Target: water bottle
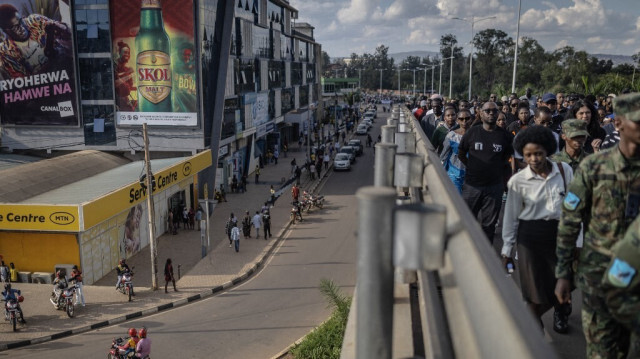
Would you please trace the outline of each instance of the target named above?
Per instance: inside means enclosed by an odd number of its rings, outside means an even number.
[[[507,270],[507,276],[511,276],[511,275],[514,271],[514,266],[513,262],[509,261],[506,266]]]

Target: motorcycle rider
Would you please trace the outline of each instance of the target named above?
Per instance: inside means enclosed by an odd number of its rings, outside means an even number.
[[[56,278],[54,279],[53,286],[53,291],[55,298],[55,303],[57,307],[60,307],[61,301],[61,295],[64,289],[68,287],[68,283],[66,279],[66,278],[61,271],[57,271],[56,274]]]
[[[125,345],[119,346],[118,347],[119,350],[124,351],[125,357],[128,357],[132,355],[131,353],[135,353],[137,344],[140,340],[137,330],[135,328],[131,328],[128,330],[129,338],[126,342]]]
[[[130,269],[126,262],[124,258],[119,261],[119,263],[117,267],[116,266],[117,274],[117,281],[115,289],[118,290],[122,284],[121,281],[122,281],[122,277],[125,273],[130,272]],[[132,295],[134,295],[133,292]]]
[[[85,306],[85,301],[83,291],[82,273],[79,269],[77,265],[74,265],[72,269],[71,276],[71,280],[75,282],[76,288],[76,299],[75,304],[78,304],[78,302],[81,302],[82,306]]]
[[[21,291],[16,289],[12,289],[11,284],[7,282],[4,286],[4,291],[2,292],[3,300],[6,302],[13,300],[17,303],[17,309],[19,313],[20,317],[20,322],[26,325],[26,321],[24,319],[23,313],[17,296],[19,296],[21,295]],[[6,316],[6,312],[7,310],[5,305],[5,307],[5,318]]]
[[[147,331],[146,327],[142,327],[138,332],[139,340],[136,346],[136,352],[135,356],[138,358],[148,358],[150,354],[151,350],[151,341],[147,337]]]

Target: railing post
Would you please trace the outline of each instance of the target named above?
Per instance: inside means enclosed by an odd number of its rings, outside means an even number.
[[[396,127],[394,126],[389,125],[385,125],[381,127],[381,142],[384,143],[394,143],[394,135],[396,131]]]
[[[381,142],[375,145],[374,177],[374,185],[382,187],[393,187],[394,164],[397,145],[390,143]]]
[[[397,132],[395,135],[395,142],[398,147],[397,149],[397,153],[416,153],[416,144],[415,133],[411,132]],[[405,124],[399,124],[399,128]]]
[[[365,187],[357,191],[359,217],[358,238],[358,246],[356,312],[356,359],[388,359],[392,357],[392,340],[394,289],[394,272],[392,262],[392,250],[393,246],[392,235],[392,215],[396,197],[396,191],[390,188],[370,187]]]

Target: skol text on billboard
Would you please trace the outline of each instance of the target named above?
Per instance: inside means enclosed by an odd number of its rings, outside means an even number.
[[[36,2],[29,0],[0,0],[0,25],[3,35],[0,45],[0,118],[3,125],[13,125],[40,126],[44,125],[65,126],[78,126],[77,101],[73,39],[69,0],[47,0]]]
[[[140,125],[145,122],[150,125],[197,126],[196,66],[194,44],[193,1],[177,0],[111,0],[111,18],[115,69],[116,115],[117,123],[121,125]]]

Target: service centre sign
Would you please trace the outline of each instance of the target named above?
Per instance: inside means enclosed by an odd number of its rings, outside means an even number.
[[[41,231],[54,231],[75,232],[79,231],[79,211],[78,206],[64,206],[44,205],[22,204],[0,204],[0,230],[18,230]]]

